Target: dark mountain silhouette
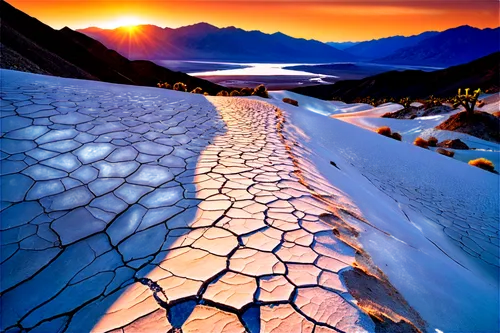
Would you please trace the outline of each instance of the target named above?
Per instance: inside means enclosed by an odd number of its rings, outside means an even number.
[[[480,29],[468,26],[461,26],[456,28],[450,29],[425,39],[413,46],[400,49],[390,55],[376,61],[378,62],[395,64],[414,65],[437,66],[446,67],[466,63],[500,50],[500,28],[492,29]]]
[[[0,1],[2,58],[0,62],[3,68],[17,69],[64,77],[98,80],[115,83],[150,86],[154,86],[160,81],[172,83],[181,81],[187,84],[190,90],[198,86],[205,91],[214,94],[225,88],[210,82],[179,72],[174,72],[148,61],[139,60],[131,61],[121,55],[117,52],[109,49],[99,42],[85,35],[67,28],[55,30],[39,21],[18,10],[4,1]],[[153,31],[155,26],[150,26]]]
[[[132,59],[171,60],[200,60],[255,61],[264,62],[269,61],[292,62],[302,61],[313,62],[328,62],[353,60],[353,56],[318,41],[294,38],[282,33],[266,34],[259,31],[247,31],[234,27],[218,28],[206,23],[200,23],[175,29],[146,26],[139,26],[132,32],[125,28],[120,28],[109,30],[93,28],[77,30],[98,40],[108,47],[116,50]]]
[[[438,32],[431,31],[408,37],[402,36],[395,36],[373,40],[358,43],[344,50],[355,56],[365,59],[376,59],[386,57],[403,48],[413,46],[426,39],[439,34]]]
[[[296,93],[327,100],[339,98],[346,102],[351,102],[360,97],[367,97],[380,98],[389,97],[400,98],[404,97],[419,98],[425,98],[431,95],[439,97],[448,97],[456,95],[458,88],[484,89],[498,88],[500,80],[500,51],[469,63],[431,72],[424,72],[419,70],[391,71],[359,80],[340,81],[332,85],[326,85],[303,87],[292,89]]]

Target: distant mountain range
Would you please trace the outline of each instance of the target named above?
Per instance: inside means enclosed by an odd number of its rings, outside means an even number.
[[[127,28],[120,28],[109,30],[92,27],[79,31],[101,42],[108,47],[131,59],[168,60],[196,60],[250,62],[294,62],[319,63],[367,61],[376,63],[444,67],[465,63],[500,50],[500,28],[483,30],[468,26],[462,26],[441,32],[431,31],[408,37],[396,36],[356,43],[352,42],[330,42],[325,44],[315,40],[308,40],[290,37],[282,33],[267,34],[259,31],[247,31],[233,27],[219,28],[207,23],[200,23],[175,29],[158,27],[153,25],[142,25],[131,31]]]
[[[345,49],[346,52],[363,59],[369,59],[371,60],[383,58],[389,56],[395,52],[405,48],[414,46],[426,39],[439,34],[440,33],[432,31],[430,32],[425,32],[421,34],[407,37],[403,36],[396,36],[373,40],[358,43]]]
[[[390,55],[380,58],[378,62],[394,64],[442,66],[448,66],[466,63],[500,50],[500,28],[492,29],[480,29],[468,26],[461,26],[456,28],[447,30],[433,35],[420,41],[415,45],[399,49]]]
[[[498,90],[500,82],[500,51],[466,64],[450,67],[442,70],[427,72],[418,70],[392,71],[365,78],[360,80],[351,80],[341,81],[331,85],[322,85],[296,88],[291,90],[297,93],[322,99],[329,100],[339,98],[346,102],[352,102],[359,97],[383,98],[388,97],[400,98],[404,97],[419,98],[426,98],[430,95],[441,97],[447,97],[454,96],[459,88],[468,88],[475,89],[480,88],[484,90],[492,88]]]
[[[267,34],[259,31],[247,31],[234,27],[218,28],[205,22],[175,29],[146,25],[139,26],[131,32],[128,28],[119,28],[111,30],[100,29],[96,27],[78,30],[131,59],[170,60],[202,60],[225,61],[254,62],[325,62],[348,61],[353,60],[353,56],[316,40],[309,40],[290,37],[282,33]]]
[[[0,1],[1,37],[1,49],[2,55],[0,62],[2,68],[13,69],[64,77],[105,81],[107,82],[136,85],[154,86],[160,81],[168,82],[172,84],[180,81],[188,85],[189,90],[199,86],[205,91],[214,94],[226,88],[202,79],[196,78],[180,72],[175,72],[157,65],[152,62],[143,60],[131,61],[114,51],[107,48],[99,42],[85,35],[67,28],[55,30],[50,27],[20,11],[4,1]]]

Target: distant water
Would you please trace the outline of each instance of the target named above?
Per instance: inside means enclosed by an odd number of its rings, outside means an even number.
[[[175,71],[185,72],[193,76],[201,77],[212,82],[231,87],[255,86],[262,83],[271,89],[289,89],[295,87],[307,85],[328,84],[341,80],[359,79],[384,72],[394,70],[418,69],[428,71],[435,70],[439,68],[408,66],[399,66],[365,63],[348,63],[344,62],[319,64],[303,63],[247,63],[204,61],[158,60],[155,63]]]
[[[191,72],[190,75],[197,76],[303,76],[316,78],[327,77],[335,77],[337,76],[318,73],[314,73],[301,70],[289,69],[285,67],[302,66],[308,64],[290,64],[262,63],[248,63],[246,64],[242,64],[243,67],[232,69],[228,69],[208,71]]]

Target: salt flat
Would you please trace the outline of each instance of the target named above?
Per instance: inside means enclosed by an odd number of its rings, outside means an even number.
[[[352,270],[361,252],[366,252],[416,311],[420,313],[429,331],[487,331],[498,327],[498,223],[498,176],[422,149],[391,140],[339,120],[269,99],[209,97],[167,90],[56,78],[2,70],[1,113],[2,258],[1,271],[1,323],[3,331],[64,332],[169,332],[375,332],[375,323],[345,286],[344,273]],[[359,248],[347,245],[336,228],[343,223],[359,231]]]

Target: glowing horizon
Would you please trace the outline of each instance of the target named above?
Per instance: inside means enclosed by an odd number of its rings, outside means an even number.
[[[90,27],[98,27],[104,29],[150,24],[162,27],[176,28],[203,22],[219,27],[233,26],[246,30],[259,30],[265,33],[281,32],[297,38],[316,39],[324,42],[333,41],[339,42],[350,41],[354,42],[374,39],[397,35],[409,36],[428,31],[441,31],[463,25],[468,25],[480,28],[495,28],[500,25],[499,18],[500,10],[497,1],[487,0],[473,2],[444,0],[438,1],[395,0],[385,1],[364,0],[351,2],[345,1],[274,1],[270,2],[248,1],[160,1],[156,0],[126,1],[119,2],[104,0],[87,1],[61,0],[38,1],[34,0],[9,0],[12,5],[56,29],[67,26],[73,29],[82,29]]]

